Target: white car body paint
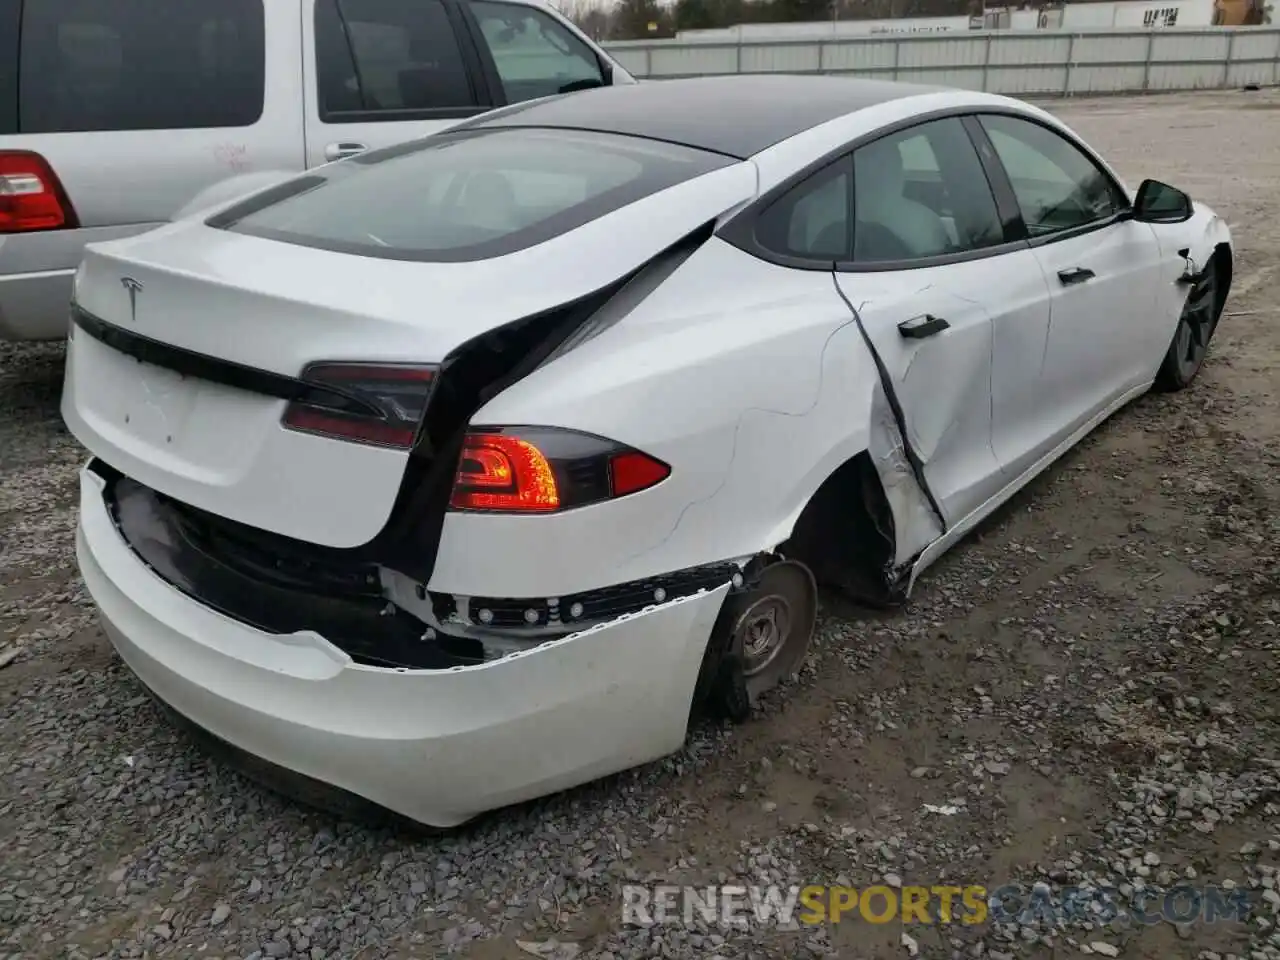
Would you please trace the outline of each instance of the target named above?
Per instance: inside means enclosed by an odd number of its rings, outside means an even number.
[[[922,268],[847,273],[779,266],[714,235],[664,273],[648,266],[569,344],[482,404],[468,421],[474,426],[548,426],[604,436],[670,463],[671,476],[642,493],[538,517],[447,511],[428,583],[383,569],[387,601],[432,623],[428,593],[462,598],[558,598],[768,553],[788,541],[807,503],[840,466],[865,453],[880,479],[895,530],[892,564],[910,591],[921,571],[1101,421],[1151,386],[1187,295],[1177,280],[1231,239],[1224,222],[1199,205],[1188,222],[1150,225],[1124,220],[1100,236]],[[318,633],[269,634],[209,608],[165,582],[131,550],[104,505],[103,479],[88,469],[83,476],[79,562],[115,645],[144,682],[179,711],[235,746],[438,827],[660,756],[680,746],[697,673],[728,583],[474,667],[430,671],[363,666]],[[417,263],[351,256],[212,229],[195,216],[135,238],[91,247],[76,283],[79,306],[109,323],[178,347],[292,377],[313,360],[437,362],[464,342],[513,320],[563,305],[623,279],[704,224],[726,225],[755,199],[842,146],[912,117],[958,108],[1015,110],[1065,132],[1047,112],[1002,97],[949,90],[903,96],[816,125],[718,170],[646,198],[521,252],[469,263]],[[281,429],[284,402],[152,369],[77,330],[69,347],[63,417],[93,455],[142,485],[220,517],[325,548],[353,548],[372,540],[391,516],[409,455]],[[942,336],[905,340],[897,324],[927,313],[951,324]],[[1095,262],[1103,284],[1059,288],[1056,271]],[[144,284],[134,312],[122,276]]]
[[[106,630],[125,662],[153,692],[220,738],[302,774],[358,794],[406,817],[438,827],[452,827],[486,810],[522,801],[658,758],[679,748],[685,736],[688,705],[706,640],[729,586],[674,601],[492,662],[445,671],[402,671],[361,665],[314,633],[283,637],[262,633],[186,599],[158,578],[128,549],[103,505],[101,479],[85,473],[76,554]]]
[[[228,233],[195,220],[178,222],[121,242],[88,250],[77,281],[78,304],[94,315],[170,344],[277,373],[296,374],[309,362],[326,360],[438,362],[462,342],[490,328],[583,297],[633,270],[688,231],[684,216],[708,221],[752,195],[756,176],[749,164],[736,164],[616,211],[573,232],[509,256],[468,263],[431,264],[357,258]],[[149,487],[209,512],[293,538],[338,548],[359,546],[377,534],[389,517],[407,462],[407,452],[345,443],[280,428],[285,402],[152,369],[138,373],[136,361],[88,337],[73,336],[68,353],[64,415],[71,430],[90,450]],[[147,423],[130,410],[149,409],[145,399],[162,390],[168,399],[168,417]],[[122,275],[143,283],[135,317]],[[306,483],[280,481],[289,476],[310,478]],[[431,289],[434,300],[424,303],[422,290]],[[171,321],[177,314],[190,319],[179,326]]]

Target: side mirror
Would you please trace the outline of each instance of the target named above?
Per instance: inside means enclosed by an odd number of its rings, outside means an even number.
[[[1148,179],[1141,183],[1134,206],[1134,219],[1140,222],[1153,223],[1177,223],[1189,220],[1193,214],[1191,198],[1185,193],[1173,187],[1155,180]]]

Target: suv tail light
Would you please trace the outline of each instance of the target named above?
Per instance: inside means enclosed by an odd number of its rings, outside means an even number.
[[[60,181],[45,159],[38,154],[26,151],[0,151],[0,234],[49,230],[78,226],[74,211]]]
[[[309,392],[290,402],[284,413],[283,423],[286,428],[336,439],[404,449],[414,446],[438,368],[432,365],[323,362],[310,364],[301,376]]]
[[[665,480],[672,473],[669,465],[644,453],[598,436],[554,428],[496,428],[473,428],[465,438],[449,506],[455,511],[516,513],[550,513],[614,499],[645,490]]]

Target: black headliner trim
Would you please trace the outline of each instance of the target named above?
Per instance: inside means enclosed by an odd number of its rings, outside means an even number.
[[[450,128],[451,131],[492,127],[560,127],[636,136],[681,144],[745,160],[782,141],[821,124],[884,102],[940,91],[944,88],[885,81],[822,75],[763,74],[648,81],[594,89],[513,105]]]

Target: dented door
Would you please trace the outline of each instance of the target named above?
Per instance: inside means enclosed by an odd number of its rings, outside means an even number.
[[[997,331],[1039,362],[1048,323],[1048,288],[1031,251],[1025,250],[988,258],[917,269],[861,273],[837,273],[837,284],[859,316],[868,341],[880,359],[887,388],[897,397],[907,448],[948,528],[954,526],[1000,490],[1011,478],[1004,475],[993,448],[992,393],[1003,388],[1006,371],[993,371],[993,342]]]

